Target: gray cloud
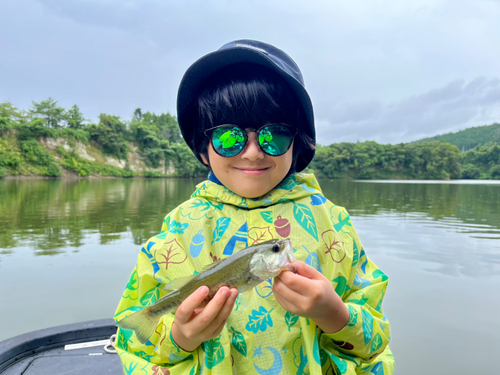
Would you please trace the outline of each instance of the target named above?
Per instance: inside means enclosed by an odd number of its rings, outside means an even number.
[[[176,91],[183,73],[193,61],[231,40],[242,38],[254,38],[272,43],[289,53],[301,67],[315,108],[319,135],[328,140],[376,139],[381,142],[402,142],[421,135],[426,136],[464,126],[485,124],[498,118],[495,79],[499,77],[498,46],[500,42],[500,7],[498,2],[458,0],[421,0],[417,3],[382,0],[378,2],[326,2],[318,0],[234,1],[225,0],[169,2],[157,0],[80,0],[70,1],[48,0],[3,0],[0,13],[0,101],[9,100],[22,109],[51,95],[65,108],[77,103],[87,117],[95,120],[100,112],[108,112],[129,119],[136,107],[156,112],[175,112]]]
[[[481,77],[469,82],[454,81],[441,88],[433,89],[425,93],[408,98],[396,103],[384,104],[377,101],[371,101],[356,103],[338,103],[317,120],[320,124],[318,131],[320,143],[327,144],[344,141],[353,141],[353,133],[357,136],[356,140],[375,140],[382,143],[397,143],[415,140],[422,137],[460,130],[473,125],[491,123],[500,119],[500,79],[496,77]]]

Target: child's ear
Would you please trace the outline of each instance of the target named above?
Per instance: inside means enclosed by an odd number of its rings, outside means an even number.
[[[200,155],[202,159],[204,164],[208,166],[209,166],[209,164],[208,157],[204,154],[200,154]]]

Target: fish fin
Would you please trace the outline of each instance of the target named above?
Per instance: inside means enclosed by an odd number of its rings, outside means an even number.
[[[250,289],[240,294],[240,303],[239,307],[243,310],[241,311],[246,311],[250,305],[253,294],[253,289]]]
[[[204,272],[209,270],[215,267],[221,263],[225,258],[224,259],[220,259],[207,265],[203,267],[201,272]]]
[[[169,290],[170,290],[174,291],[179,289],[197,276],[198,275],[188,275],[190,276],[186,276],[180,277],[164,285],[163,289],[168,291]]]
[[[132,314],[121,320],[116,323],[116,327],[117,326],[122,329],[128,329],[134,331],[139,341],[143,344],[145,344],[155,331],[159,323],[161,317],[155,317],[150,314],[148,308],[144,308],[144,309]]]

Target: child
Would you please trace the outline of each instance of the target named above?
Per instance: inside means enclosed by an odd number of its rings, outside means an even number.
[[[115,315],[117,321],[164,296],[163,285],[176,278],[201,272],[206,265],[255,244],[274,238],[291,238],[295,252],[297,273],[286,271],[254,288],[249,307],[242,306],[236,289],[222,288],[205,307],[201,305],[209,290],[204,285],[187,298],[176,311],[163,317],[155,332],[145,345],[140,344],[132,331],[119,329],[117,346],[126,374],[321,374],[392,374],[394,359],[387,345],[390,339],[389,324],[382,312],[382,301],[389,279],[367,257],[346,210],[327,201],[313,175],[302,173],[314,156],[315,133],[312,106],[299,69],[288,55],[271,45],[251,40],[241,40],[229,43],[196,61],[183,76],[178,95],[178,120],[184,138],[199,160],[210,167],[209,180],[199,184],[189,200],[166,215],[160,234],[150,239],[144,246]]]

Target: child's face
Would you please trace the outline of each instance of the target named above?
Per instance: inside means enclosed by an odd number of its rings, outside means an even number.
[[[264,195],[270,191],[280,183],[290,170],[293,158],[293,144],[285,154],[277,157],[273,157],[266,154],[258,147],[255,141],[256,133],[252,132],[248,134],[248,141],[245,147],[241,153],[233,157],[223,157],[219,155],[214,151],[211,142],[208,147],[208,154],[212,171],[222,184],[235,193],[243,197],[250,198],[256,198]],[[209,164],[204,155],[201,155],[204,162]]]

